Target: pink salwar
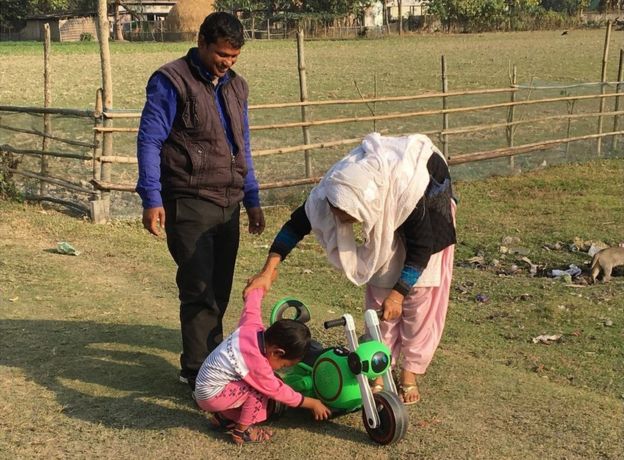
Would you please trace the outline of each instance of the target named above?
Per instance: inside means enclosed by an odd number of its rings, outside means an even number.
[[[452,245],[442,250],[440,284],[435,287],[414,287],[403,300],[401,317],[395,320],[379,322],[383,341],[391,349],[393,366],[397,363],[401,354],[403,355],[402,369],[417,374],[424,374],[432,359],[442,337],[448,307],[455,246]],[[391,289],[367,285],[365,298],[366,308],[379,310],[383,302],[388,295]]]
[[[227,419],[244,426],[247,426],[262,422],[267,419],[267,404],[269,398],[256,390],[245,382],[243,380],[231,382],[217,395],[207,400],[196,400],[197,405],[203,410],[214,413],[217,412]]]

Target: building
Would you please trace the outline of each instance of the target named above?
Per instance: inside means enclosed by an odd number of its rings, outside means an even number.
[[[44,41],[44,34],[43,27],[45,23],[49,24],[50,29],[51,41],[64,42],[79,41],[82,39],[90,39],[97,40],[97,15],[94,11],[93,13],[71,14],[73,13],[34,16],[26,18],[26,25],[18,33],[20,40]]]
[[[401,7],[403,19],[411,16],[416,17],[424,16],[426,14],[427,4],[427,0],[401,0]],[[388,20],[391,21],[398,20],[399,16],[399,0],[386,0],[386,12]]]

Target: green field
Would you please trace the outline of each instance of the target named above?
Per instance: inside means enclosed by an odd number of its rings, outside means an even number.
[[[517,65],[519,84],[572,84],[599,80],[605,30],[570,30],[565,36],[559,31],[444,35],[440,34],[415,35],[376,40],[308,41],[305,45],[307,79],[310,100],[357,99],[361,97],[409,95],[440,91],[440,57],[446,56],[449,90],[508,87],[511,65]],[[293,102],[300,98],[295,41],[248,41],[235,68],[250,81],[250,104]],[[116,43],[111,43],[114,87],[113,107],[118,110],[140,110],[143,104],[145,83],[152,72],[162,64],[184,54],[191,43]],[[96,90],[100,85],[98,43],[53,43],[52,48],[52,105],[56,107],[94,108]],[[42,44],[38,43],[0,43],[0,105],[41,106],[43,74]],[[310,128],[311,142],[318,142],[361,137],[374,130],[393,135],[441,129],[441,115],[389,121],[349,123]],[[439,100],[309,108],[309,119],[313,120],[438,109],[442,105]],[[257,175],[262,183],[302,177],[305,168],[301,152],[256,158]],[[583,159],[593,154],[596,142],[585,142],[519,158],[513,172],[528,170],[540,165]],[[504,129],[451,136],[449,143],[449,156],[506,146]],[[567,136],[567,121],[561,121],[518,126],[515,136],[516,145]],[[252,131],[253,150],[302,144],[301,128]],[[571,106],[564,102],[517,109],[515,119],[530,119],[547,115],[597,111],[598,100]],[[83,141],[93,140],[92,125],[88,120],[53,117],[53,130],[55,134]],[[507,116],[506,108],[449,116],[451,127],[504,122]],[[75,183],[91,179],[92,163],[50,160],[52,175],[71,178]],[[252,110],[251,126],[299,120],[301,111],[296,109]],[[479,163],[469,167],[455,168],[454,177],[469,178],[510,173],[508,160],[491,164]],[[311,151],[313,175],[318,175],[350,149],[350,146]],[[0,130],[1,142],[25,149],[40,149],[41,141],[37,137]],[[449,107],[490,104],[509,101],[509,94],[487,96],[459,97],[449,100]],[[590,88],[580,87],[567,90],[521,90],[517,100],[589,93]],[[41,118],[4,112],[0,124],[41,130]],[[135,213],[139,205],[131,195],[113,193],[114,215],[122,216]],[[115,134],[114,154],[135,157],[135,134]],[[113,182],[127,184],[135,183],[136,165],[114,165]],[[615,30],[611,36],[608,77],[613,81],[616,76],[620,34]],[[569,128],[571,136],[595,132],[596,118],[574,121]],[[285,192],[267,192],[264,198],[268,204],[299,198],[299,191],[290,189]],[[91,152],[52,141],[49,149],[89,154]],[[37,171],[36,158],[25,158],[24,168]],[[137,126],[137,120],[115,121],[115,126]],[[36,190],[37,183],[26,180],[26,190]],[[613,126],[613,118],[606,118],[605,131]]]
[[[47,209],[0,201],[0,410],[0,458],[90,458],[141,459],[171,458],[372,459],[624,459],[624,308],[624,269],[608,284],[568,284],[543,275],[550,270],[576,264],[586,272],[589,258],[584,250],[573,250],[575,240],[602,241],[612,245],[624,242],[624,161],[611,160],[557,167],[513,177],[458,183],[458,240],[455,271],[445,334],[433,363],[421,384],[422,402],[409,408],[410,428],[404,441],[384,448],[372,444],[366,436],[359,412],[317,424],[304,413],[291,413],[271,424],[277,435],[268,445],[235,447],[227,439],[208,430],[204,414],[195,409],[185,386],[177,383],[178,354],[180,350],[177,299],[173,265],[163,240],[149,236],[135,220],[96,225]],[[329,345],[343,342],[337,331],[328,335],[321,322],[348,312],[362,325],[362,292],[329,267],[315,239],[307,237],[280,268],[280,277],[265,300],[265,320],[271,304],[285,296],[295,296],[311,307],[313,336]],[[267,231],[258,238],[243,234],[231,304],[224,322],[228,331],[234,327],[241,307],[240,293],[247,278],[261,267],[272,237],[291,211],[284,206],[267,209]],[[503,238],[513,236],[539,270],[533,278],[521,254],[500,253]],[[81,254],[75,257],[54,253],[58,241],[69,241]],[[532,342],[541,334],[562,336],[550,345]],[[488,297],[488,303],[476,302],[478,293]],[[479,255],[480,263],[469,261]]]
[[[410,430],[402,443],[384,448],[370,444],[358,413],[315,424],[304,414],[292,413],[272,425],[277,434],[269,445],[238,448],[208,430],[203,414],[195,409],[185,387],[175,382],[180,344],[174,268],[163,240],[148,236],[136,220],[117,220],[99,227],[51,209],[0,201],[0,454],[0,458],[134,458],[419,459],[624,459],[624,348],[623,269],[610,284],[569,284],[544,276],[550,270],[576,264],[587,274],[588,255],[574,246],[576,240],[605,242],[612,246],[624,242],[624,162],[619,158],[559,166],[512,177],[457,182],[459,239],[447,326],[439,351],[421,386],[423,401],[410,409]],[[403,39],[306,42],[306,56],[310,99],[340,99],[374,95],[387,96],[436,92],[440,87],[440,55],[447,56],[450,90],[508,86],[509,65],[517,64],[519,81],[581,83],[599,80],[604,29],[542,32],[407,36]],[[323,331],[321,322],[349,311],[361,326],[362,292],[332,270],[311,236],[292,253],[264,304],[268,307],[283,296],[296,296],[312,308],[312,333],[327,345],[341,342],[340,335]],[[252,104],[295,101],[299,95],[294,41],[248,42],[236,67],[250,82]],[[53,106],[91,109],[100,80],[97,43],[52,44]],[[115,109],[141,109],[146,78],[160,65],[183,54],[190,44],[112,43]],[[0,105],[42,105],[42,44],[0,43]],[[304,194],[297,189],[289,195],[266,194],[268,230],[261,237],[243,235],[231,305],[224,322],[229,331],[235,325],[241,305],[240,293],[246,279],[260,268],[273,235]],[[301,153],[260,159],[257,163],[261,182],[302,174]],[[516,158],[519,170],[593,154],[595,143]],[[503,133],[477,134],[451,140],[450,155],[503,145]],[[373,130],[371,123],[312,130],[313,141],[359,136]],[[91,124],[76,119],[53,118],[54,131],[81,140],[92,140]],[[394,135],[440,127],[440,118],[380,124],[377,129]],[[275,130],[252,137],[254,149],[302,141],[299,129],[285,134]],[[519,141],[560,136],[566,127],[555,123],[518,130]],[[514,237],[540,271],[533,277],[521,255],[501,253],[504,237]],[[82,161],[69,172],[66,162],[54,161],[53,172],[88,181],[92,163]],[[0,130],[0,142],[24,148],[41,147],[29,135]],[[1,112],[0,124],[41,129],[41,119]],[[252,113],[252,125],[299,116],[298,110]],[[369,114],[368,107],[310,111],[315,118]],[[608,78],[614,81],[622,32],[613,31]],[[506,117],[505,111],[451,120],[451,127]],[[134,135],[116,136],[116,153],[134,156]],[[68,241],[82,253],[76,257],[59,255],[53,251],[58,241]],[[486,167],[478,162],[473,168],[454,168],[454,177],[478,177]],[[421,110],[423,103],[376,106],[375,111]],[[319,171],[345,150],[337,149],[314,160]],[[531,340],[542,334],[562,336],[555,344],[536,344]],[[135,170],[118,168],[116,179],[132,183]],[[116,195],[136,215],[139,204]],[[508,168],[510,160],[500,160],[487,168]],[[463,102],[486,103],[502,99],[498,96]],[[561,107],[545,107],[543,113],[561,111]],[[573,128],[578,135],[587,127],[581,123]],[[479,293],[490,301],[476,302]],[[534,116],[522,110],[517,117]],[[530,90],[522,97],[537,97]]]
[[[311,41],[305,43],[306,68],[311,99],[359,98],[354,80],[364,94],[371,95],[374,91],[374,80],[376,75],[378,96],[413,94],[440,89],[440,57],[445,54],[448,67],[450,89],[501,87],[509,84],[509,65],[518,65],[518,81],[527,83],[532,79],[561,82],[599,81],[605,30],[588,30],[574,30],[565,35],[558,31],[445,35],[429,34],[377,40]],[[296,49],[295,41],[248,41],[235,68],[248,79],[251,89],[250,100],[251,104],[294,101],[299,98]],[[114,107],[128,109],[142,108],[146,80],[160,65],[185,53],[190,43],[111,43],[114,91]],[[59,107],[93,107],[96,90],[100,84],[98,44],[94,43],[56,44],[52,45],[53,105]],[[0,100],[3,104],[20,105],[42,105],[43,59],[42,44],[0,43]],[[615,81],[621,36],[616,31],[611,35],[610,78]]]

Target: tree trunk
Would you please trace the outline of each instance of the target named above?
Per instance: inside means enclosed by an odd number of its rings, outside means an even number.
[[[120,0],[114,0],[114,23],[113,30],[114,28],[114,33],[113,37],[115,41],[124,41],[123,31],[122,28],[120,15],[119,11],[121,6],[120,4]]]
[[[403,34],[403,17],[402,4],[402,0],[398,0],[398,6],[399,26],[399,35],[402,36]]]

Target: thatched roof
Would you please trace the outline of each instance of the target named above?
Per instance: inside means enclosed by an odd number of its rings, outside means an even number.
[[[203,21],[207,15],[214,11],[214,0],[178,0],[176,4],[170,11],[165,20],[165,30],[169,32],[188,32],[197,33]]]

